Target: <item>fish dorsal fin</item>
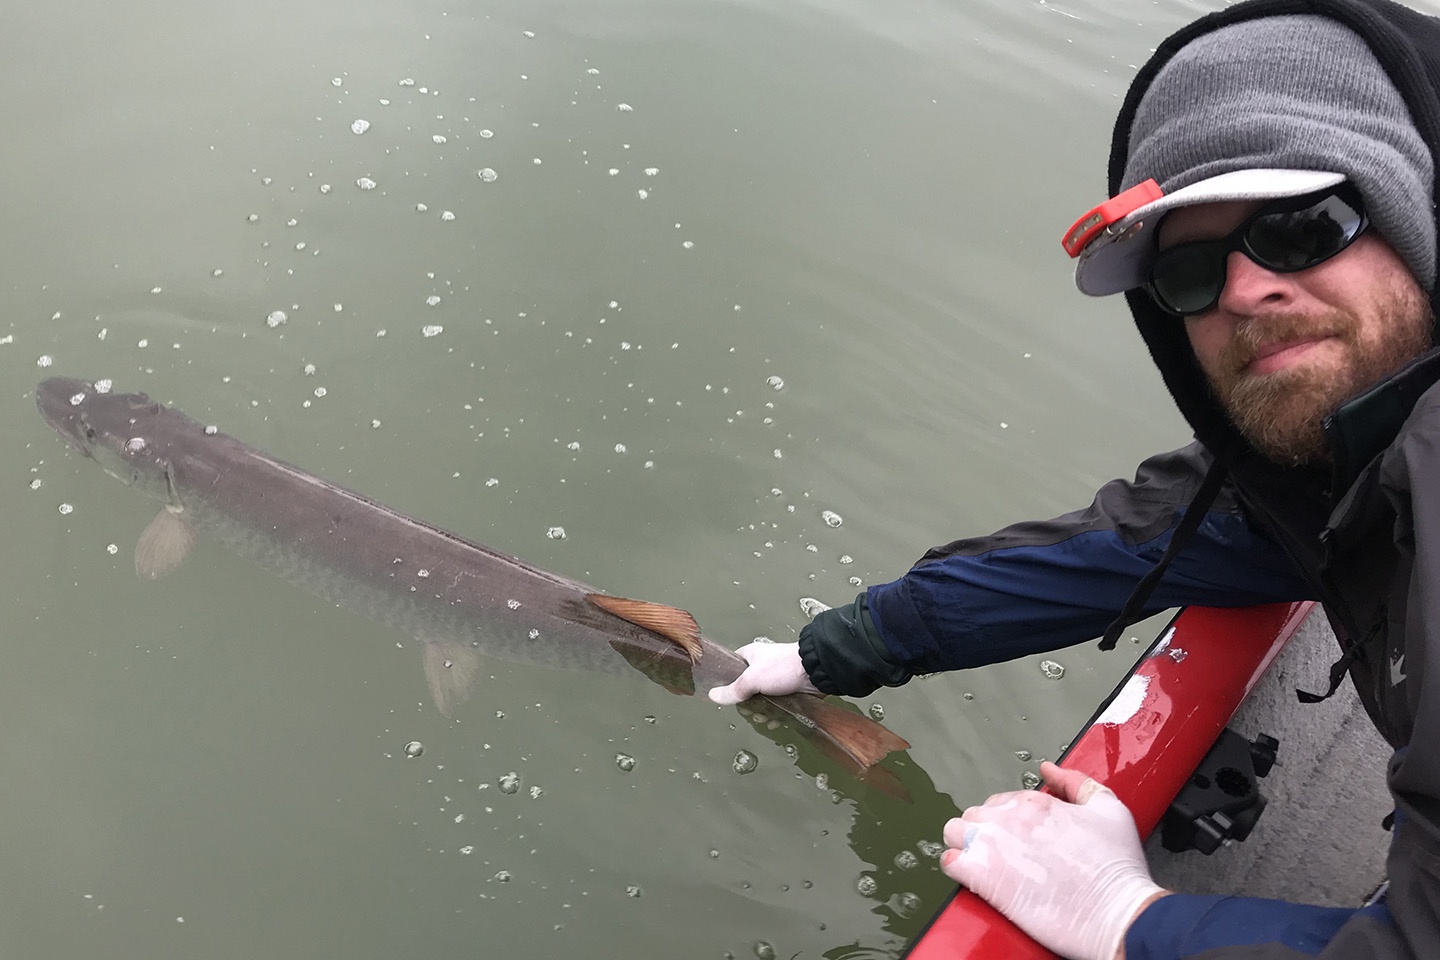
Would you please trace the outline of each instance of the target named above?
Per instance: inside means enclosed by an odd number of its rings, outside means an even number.
[[[614,615],[658,634],[672,641],[685,650],[692,662],[698,662],[701,655],[700,633],[698,625],[692,615],[681,609],[659,604],[591,593],[585,596],[590,602]]]
[[[426,680],[436,706],[442,715],[450,718],[455,707],[467,697],[480,664],[479,655],[474,649],[460,642],[450,640],[432,641],[421,637]]]
[[[138,576],[147,579],[153,579],[169,573],[185,559],[195,539],[193,529],[181,510],[174,509],[167,505],[161,509],[157,515],[141,534],[135,550],[135,568]]]

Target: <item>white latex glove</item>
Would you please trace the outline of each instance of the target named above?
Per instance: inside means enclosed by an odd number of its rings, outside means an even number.
[[[735,651],[750,664],[739,677],[729,685],[712,688],[707,694],[713,702],[723,705],[737,704],[758,694],[782,695],[799,692],[818,694],[822,693],[810,681],[801,661],[797,643],[781,643],[753,642]]]
[[[996,908],[1041,945],[1070,960],[1111,960],[1122,955],[1124,936],[1134,918],[1153,900],[1168,893],[1151,880],[1132,815],[1114,793],[1078,771],[1068,771],[1046,762],[1040,772],[1056,796],[1030,790],[995,795],[945,824],[944,839],[949,848],[941,856],[942,871]]]

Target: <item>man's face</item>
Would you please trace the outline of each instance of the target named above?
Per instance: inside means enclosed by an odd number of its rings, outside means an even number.
[[[1429,348],[1432,319],[1427,297],[1396,252],[1372,229],[1340,253],[1317,266],[1295,273],[1276,273],[1260,266],[1238,251],[1228,254],[1225,285],[1216,307],[1183,320],[1192,348],[1218,399],[1240,431],[1260,453],[1282,464],[1297,465],[1327,457],[1321,421],[1341,403]],[[1257,202],[1224,202],[1176,209],[1166,217],[1157,236],[1161,249],[1183,242],[1224,237],[1261,204]]]

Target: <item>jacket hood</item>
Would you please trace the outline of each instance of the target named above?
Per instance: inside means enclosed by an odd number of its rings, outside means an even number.
[[[1386,0],[1249,0],[1199,19],[1168,38],[1139,71],[1128,92],[1117,119],[1110,153],[1108,177],[1109,196],[1119,194],[1130,147],[1131,131],[1139,103],[1160,71],[1184,45],[1218,28],[1248,20],[1281,15],[1308,14],[1332,18],[1355,32],[1369,47],[1398,90],[1419,133],[1434,160],[1436,186],[1428,200],[1430,217],[1435,218],[1436,191],[1440,191],[1440,20]],[[1161,311],[1143,290],[1133,289],[1125,293],[1133,318],[1167,387],[1198,438],[1220,462],[1232,468],[1245,463],[1257,468],[1259,457],[1238,432],[1213,397],[1191,349],[1182,323]],[[1410,406],[1377,424],[1373,403],[1362,418],[1349,418],[1363,425],[1363,437],[1356,438],[1353,426],[1345,435],[1359,443],[1359,450],[1336,451],[1337,469],[1346,474],[1369,459],[1368,454],[1389,444]],[[1420,365],[1427,380],[1440,368],[1440,350],[1432,351]],[[1433,305],[1440,290],[1439,280],[1428,292]],[[1408,397],[1415,393],[1413,383],[1398,392]],[[1261,468],[1267,472],[1290,469],[1269,464]],[[1386,409],[1395,411],[1394,397],[1387,397]]]

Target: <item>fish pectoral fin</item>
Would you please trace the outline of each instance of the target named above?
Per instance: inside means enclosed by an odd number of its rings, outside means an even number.
[[[700,630],[693,616],[684,610],[660,604],[590,593],[585,598],[595,605],[620,618],[649,630],[679,645],[689,656],[692,663],[699,661],[701,655]]]
[[[135,567],[138,577],[153,579],[170,573],[185,559],[195,540],[194,529],[182,512],[176,512],[167,505],[162,509],[141,534],[135,550]]]
[[[472,647],[457,641],[434,641],[421,637],[425,677],[434,702],[440,713],[448,718],[452,715],[453,708],[467,698],[480,664],[480,657]]]

